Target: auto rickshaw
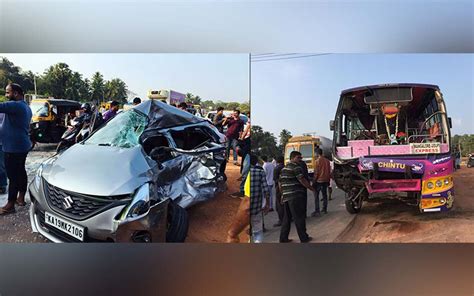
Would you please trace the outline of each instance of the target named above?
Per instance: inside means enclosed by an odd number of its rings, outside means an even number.
[[[33,143],[58,143],[60,140],[62,135],[67,128],[67,120],[75,116],[76,111],[80,109],[81,105],[79,102],[69,100],[55,99],[33,99],[30,104],[31,109],[33,114],[30,125],[30,137]]]

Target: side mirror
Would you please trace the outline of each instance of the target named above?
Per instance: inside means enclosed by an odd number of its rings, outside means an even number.
[[[448,122],[449,128],[452,128],[452,121],[451,117],[448,117]]]
[[[331,131],[334,131],[335,129],[335,121],[334,120],[330,120],[329,125]]]

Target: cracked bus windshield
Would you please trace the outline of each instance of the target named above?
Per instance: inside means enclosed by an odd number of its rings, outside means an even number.
[[[119,114],[84,142],[86,144],[104,146],[112,146],[124,148],[130,148],[139,145],[139,137],[144,130],[148,122],[147,118],[145,115],[133,110],[129,110]]]

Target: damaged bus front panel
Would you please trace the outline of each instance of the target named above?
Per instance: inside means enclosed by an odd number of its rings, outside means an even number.
[[[436,212],[449,210],[453,206],[454,194],[452,171],[453,167],[450,145],[450,120],[447,116],[446,107],[439,89],[436,85],[410,84],[386,84],[349,89],[342,92],[334,122],[334,142],[333,146],[334,178],[338,186],[346,192],[346,209],[352,213],[359,213],[363,200],[381,198],[397,198],[419,206],[420,212]]]

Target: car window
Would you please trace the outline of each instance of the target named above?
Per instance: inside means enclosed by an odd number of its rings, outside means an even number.
[[[128,110],[118,114],[113,118],[107,122],[105,126],[100,129],[84,142],[84,144],[106,146],[113,146],[125,148],[130,148],[139,145],[139,138],[147,125],[149,119],[145,115],[133,109],[132,110]]]
[[[153,149],[155,148],[166,147],[170,147],[169,141],[168,140],[166,136],[162,134],[158,134],[153,136],[148,137],[144,140],[142,145],[145,152],[149,155],[150,155]],[[158,158],[154,159],[162,163],[167,161],[173,159],[175,155],[170,151],[166,150],[162,150],[162,152],[158,154]]]
[[[165,135],[161,134],[159,134],[152,136],[148,137],[144,140],[142,145],[144,149],[144,150],[148,155],[154,149],[152,148],[163,147],[170,147],[168,140]]]
[[[191,150],[206,146],[207,143],[214,142],[214,140],[210,133],[212,133],[208,128],[202,127],[190,127],[183,130],[177,131],[170,131],[171,135],[177,147],[184,150]]]

